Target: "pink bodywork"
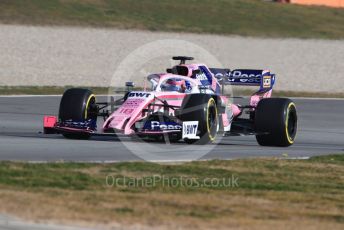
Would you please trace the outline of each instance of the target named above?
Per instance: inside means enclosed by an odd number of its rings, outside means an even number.
[[[161,100],[166,100],[169,105],[180,106],[182,102],[185,95],[184,93],[172,92],[135,92],[135,91],[131,94],[141,94],[141,95],[145,93],[150,95],[145,98],[135,97],[137,96],[130,97],[125,101],[123,105],[119,108],[112,114],[109,117],[104,123],[103,130],[110,128],[120,131],[127,135],[133,134],[135,130],[131,129],[133,124],[140,119],[144,118],[142,111],[147,108],[150,103],[160,104],[162,105],[160,101],[154,99],[154,97],[158,98]],[[156,112],[163,108],[162,107],[156,106],[155,107]]]
[[[148,115],[142,111],[151,103],[158,105],[162,104],[162,102],[158,100],[166,101],[170,105],[179,107],[187,93],[172,92],[150,91],[136,91],[130,92],[129,96],[125,102],[114,112],[107,118],[102,127],[103,131],[109,129],[113,129],[126,135],[131,135],[135,132],[132,128],[135,122],[144,118]],[[159,84],[169,78],[174,77],[183,78],[188,81],[197,86],[202,85],[200,80],[191,78],[193,71],[199,69],[200,66],[206,66],[203,64],[185,64],[181,65],[188,67],[188,72],[187,76],[182,76],[168,73],[166,74],[155,74],[159,79]],[[57,128],[65,129],[71,131],[78,131],[93,132],[90,130],[83,130],[64,127],[57,127],[57,116],[44,116],[44,128],[50,129]],[[250,106],[256,107],[259,101],[263,98],[271,97],[272,90],[262,93],[257,92],[250,97]],[[225,106],[230,106],[234,117],[240,116],[243,110],[237,105],[229,103],[227,96],[220,96],[222,105]],[[229,126],[231,121],[228,117],[226,113],[221,114],[224,127]],[[211,87],[216,93],[216,89],[219,85],[217,80],[214,75],[209,71],[212,76],[212,83]],[[163,106],[154,106],[155,112],[162,110]],[[174,116],[174,110],[170,109],[169,113]]]
[[[135,131],[131,128],[138,120],[145,118],[142,112],[148,105],[152,103],[157,104],[161,104],[160,100],[155,100],[155,98],[162,100],[166,100],[169,105],[176,106],[181,106],[183,100],[186,94],[177,92],[153,92],[144,91],[140,92],[131,92],[132,97],[128,97],[124,104],[108,117],[108,119],[104,122],[103,129],[104,130],[112,128],[118,131],[122,132],[127,135],[134,134]],[[186,66],[188,70],[187,76],[183,76],[172,74],[158,74],[159,78],[159,83],[169,78],[173,77],[184,78],[188,81],[195,85],[202,85],[200,80],[191,78],[193,70],[198,70],[200,66],[206,66],[203,64],[184,64],[180,66]],[[218,82],[214,75],[212,73],[212,83],[211,87],[215,92]],[[224,114],[222,117],[224,125],[229,125],[228,117]],[[221,97],[222,100],[226,100],[222,103],[227,105],[227,98],[225,97]],[[155,107],[156,112],[163,108],[162,107]],[[173,112],[171,109],[170,111],[172,114]]]
[[[146,91],[130,92],[135,95],[129,98],[124,103],[124,104],[108,117],[103,126],[103,130],[112,128],[127,135],[131,135],[135,132],[132,128],[136,121],[143,119],[146,115],[142,111],[147,108],[148,105],[152,103],[157,104],[161,104],[160,100],[155,100],[155,98],[162,100],[166,100],[169,105],[176,106],[181,106],[183,100],[186,94],[177,92],[160,92],[154,91],[152,92]],[[199,80],[190,78],[192,75],[193,70],[197,70],[202,64],[184,64],[188,69],[187,80],[196,85],[202,85]],[[237,104],[228,104],[228,98],[225,96],[220,96],[222,105],[231,106],[234,118],[241,115],[242,111]],[[262,94],[255,93],[251,96],[250,105],[256,107],[259,101],[263,98],[270,97],[271,95],[271,90]],[[169,74],[158,74],[159,78],[159,83],[171,77],[186,77],[184,76]],[[223,125],[226,126],[231,125],[227,115],[223,112],[222,117]],[[211,87],[215,92],[217,80],[213,74],[212,86]],[[154,113],[162,109],[162,107],[156,106]],[[173,115],[174,110],[170,109],[170,113]]]
[[[141,119],[145,118],[145,116],[142,112],[149,104],[153,103],[158,105],[160,104],[162,105],[161,101],[155,99],[157,98],[166,102],[170,105],[175,106],[181,106],[183,100],[186,94],[185,93],[173,92],[146,91],[132,91],[126,101],[113,113],[108,117],[103,126],[103,130],[107,129],[112,128],[118,131],[122,132],[127,135],[134,134],[134,130],[131,128],[135,122]],[[164,81],[169,78],[174,77],[182,78],[186,79],[194,85],[199,85],[200,83],[198,80],[183,76],[176,75],[170,74],[158,74],[159,78],[159,83]],[[163,107],[155,106],[155,112],[156,112],[164,108]],[[171,108],[170,113],[174,112]]]
[[[43,127],[46,128],[54,128],[55,125],[57,121],[57,117],[55,116],[44,116],[43,121]]]
[[[272,93],[272,90],[270,90],[264,93],[258,94],[260,93],[253,94],[250,99],[250,105],[254,107],[256,107],[261,99],[266,98],[270,98]]]

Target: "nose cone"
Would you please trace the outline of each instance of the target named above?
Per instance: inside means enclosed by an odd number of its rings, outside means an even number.
[[[109,117],[105,122],[103,127],[104,131],[106,129],[112,128],[116,130],[122,131],[127,130],[134,124],[136,120],[140,119],[142,116],[142,110],[147,107],[147,106],[154,98],[154,93],[150,92],[138,91],[134,91],[129,93],[126,101],[113,113]]]

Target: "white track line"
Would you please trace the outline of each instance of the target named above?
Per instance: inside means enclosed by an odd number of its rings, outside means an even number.
[[[44,160],[40,161],[41,160],[35,161],[13,161],[16,162],[26,162],[32,164],[36,164],[57,163],[71,163],[69,162],[78,163],[83,163],[104,164],[109,164],[127,162],[142,162],[163,163],[178,163],[199,162],[210,161],[214,159],[197,159],[199,160],[191,159],[174,160],[170,159],[172,160],[128,160],[124,161],[118,160],[106,160],[102,161],[102,160],[81,161],[62,161],[64,160],[58,161],[60,160],[54,161],[48,161]],[[279,156],[277,157],[262,157],[265,158],[276,158],[284,160],[307,160],[311,158],[307,156],[293,157],[287,157]],[[242,158],[226,158],[224,159],[219,159],[221,160],[230,161],[240,159]],[[250,159],[254,159],[256,158],[252,158]]]

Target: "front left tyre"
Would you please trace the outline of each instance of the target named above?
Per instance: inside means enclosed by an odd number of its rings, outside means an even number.
[[[63,95],[60,103],[59,114],[59,121],[63,122],[66,121],[85,122],[91,119],[95,120],[97,119],[96,104],[96,100],[95,96],[91,91],[87,89],[77,88],[72,88],[65,91]],[[67,133],[63,133],[63,136],[69,139],[87,139],[90,137],[90,133],[81,132],[69,132]]]

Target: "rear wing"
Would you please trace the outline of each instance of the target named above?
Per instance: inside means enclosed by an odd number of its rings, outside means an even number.
[[[269,70],[256,70],[242,69],[238,69],[230,71],[229,69],[210,68],[210,70],[222,85],[233,85],[254,86],[258,86],[260,87],[258,92],[266,92],[272,89],[275,82],[275,74],[271,74]]]

